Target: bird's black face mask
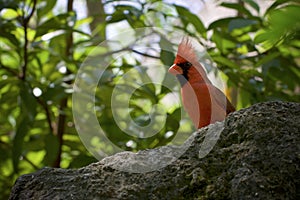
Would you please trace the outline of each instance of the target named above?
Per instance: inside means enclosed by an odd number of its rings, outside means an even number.
[[[186,62],[182,63],[178,63],[175,65],[177,65],[182,69],[183,73],[181,74],[176,75],[177,78],[180,83],[181,87],[182,87],[187,83],[189,79],[188,75],[188,71],[192,65],[190,62]]]

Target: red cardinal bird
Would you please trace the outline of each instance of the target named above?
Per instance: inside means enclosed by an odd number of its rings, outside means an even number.
[[[200,128],[208,125],[213,123],[217,121],[223,121],[227,115],[235,110],[235,109],[227,98],[224,93],[214,86],[208,78],[207,75],[202,66],[198,61],[197,57],[191,44],[189,40],[185,38],[179,45],[177,54],[173,65],[169,69],[169,73],[175,75],[179,81],[181,86],[181,92],[182,100],[185,110],[187,111],[195,126],[195,127]]]

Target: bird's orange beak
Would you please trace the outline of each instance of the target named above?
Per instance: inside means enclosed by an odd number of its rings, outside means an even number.
[[[174,64],[169,68],[168,72],[174,75],[178,75],[183,74],[183,71],[182,70],[178,65]]]

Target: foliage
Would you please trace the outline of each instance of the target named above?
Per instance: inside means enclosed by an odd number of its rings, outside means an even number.
[[[72,7],[59,13],[55,12],[55,1],[38,0],[26,1],[15,0],[0,2],[0,104],[1,108],[0,127],[0,143],[1,155],[0,172],[1,194],[6,198],[9,192],[7,189],[20,174],[29,173],[44,166],[69,167],[80,167],[95,161],[82,144],[74,127],[71,97],[73,90],[72,85],[79,68],[92,49],[101,41],[87,32],[82,25],[90,22],[90,17],[79,20]],[[112,12],[106,14],[105,27],[123,22],[134,32],[137,28],[154,26],[164,28],[168,37],[179,32],[187,34],[195,38],[206,48],[208,53],[226,78],[228,87],[238,89],[238,109],[258,102],[272,100],[299,101],[300,67],[299,69],[300,55],[299,12],[300,6],[297,1],[277,0],[260,16],[260,6],[253,0],[241,1],[237,3],[223,2],[219,5],[237,11],[237,17],[229,17],[217,20],[205,27],[199,18],[184,7],[165,3],[159,0],[152,0],[144,3],[139,1],[105,1],[105,6],[112,8]],[[104,128],[113,142],[124,149],[135,151],[167,144],[171,138],[164,135],[169,131],[176,132],[182,125],[186,132],[191,131],[188,125],[183,126],[183,122],[180,122],[180,110],[178,105],[168,108],[166,124],[156,137],[151,137],[142,141],[122,133],[113,121],[109,100],[113,89],[124,74],[133,68],[143,70],[143,58],[147,57],[155,60],[162,66],[168,66],[173,62],[174,54],[164,50],[155,51],[155,55],[137,51],[131,45],[121,46],[117,53],[110,47],[100,52],[116,62],[111,64],[104,78],[99,84],[99,89],[96,93],[96,107],[100,109],[97,114],[100,122],[105,124]],[[135,85],[137,88],[130,100],[131,116],[135,122],[146,126],[149,122],[149,111],[153,105],[159,104],[163,105],[163,98],[171,92],[163,87],[148,83],[142,87]],[[153,29],[152,34],[157,38],[152,45],[163,46],[175,49],[174,44],[167,38]],[[152,79],[147,70],[140,73],[131,75],[137,80]],[[115,60],[117,54],[130,51],[130,58]],[[127,141],[132,141],[134,145],[128,145]],[[164,76],[161,81],[168,81]]]
[[[262,17],[258,14],[260,10],[259,6],[253,0],[237,3],[221,3],[222,6],[236,10],[239,16],[217,20],[209,25],[208,30],[212,30],[212,40],[216,46],[210,49],[209,53],[218,66],[228,77],[228,85],[233,85],[239,88],[239,107],[243,107],[257,102],[274,100],[299,101],[299,86],[300,82],[299,75],[300,70],[299,67],[299,22],[298,20],[300,4],[295,1],[275,1],[266,11]],[[250,8],[255,11],[251,13]]]

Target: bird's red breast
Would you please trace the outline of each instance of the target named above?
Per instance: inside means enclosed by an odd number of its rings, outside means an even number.
[[[185,109],[194,123],[195,127],[200,128],[208,125],[217,121],[223,121],[227,115],[231,112],[235,111],[235,109],[227,98],[224,93],[214,86],[208,78],[206,73],[203,67],[198,61],[197,57],[191,44],[188,39],[183,39],[179,45],[176,57],[173,65],[169,68],[169,72],[177,77],[181,85],[181,93],[183,105]]]

